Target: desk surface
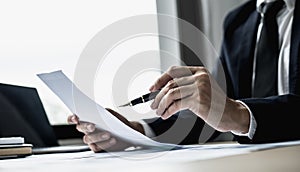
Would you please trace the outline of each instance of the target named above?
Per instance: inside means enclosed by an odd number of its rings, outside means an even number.
[[[201,157],[200,153],[204,154],[209,153],[202,150],[189,151],[159,152],[151,152],[127,157],[117,156],[113,154],[96,154],[92,152],[73,153],[50,155],[36,155],[22,159],[6,160],[0,160],[0,172],[23,171],[31,171],[29,172],[41,171],[46,172],[61,171],[65,170],[74,172],[89,171],[109,171],[148,172],[165,171],[163,172],[173,171],[171,172],[180,171],[206,171],[213,172],[217,171],[228,172],[236,171],[251,172],[256,171],[269,172],[280,172],[284,171],[289,172],[300,172],[300,145],[295,146],[291,146],[259,151],[234,153],[230,154],[230,150],[217,149],[209,152],[210,154],[219,153],[229,153],[225,156],[217,158],[212,157],[207,159]],[[191,158],[192,155],[196,158]]]
[[[300,146],[290,146],[292,147],[279,148],[268,150],[254,152],[247,154],[233,156],[216,159],[207,160],[201,161],[197,161],[184,164],[183,168],[190,169],[187,171],[195,171],[198,169],[202,169],[199,171],[215,171],[230,172],[234,171],[253,172],[296,172],[300,172]]]

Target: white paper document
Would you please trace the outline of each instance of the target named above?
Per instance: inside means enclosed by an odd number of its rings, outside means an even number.
[[[38,74],[38,77],[56,94],[69,109],[73,113],[77,115],[80,119],[82,121],[90,122],[96,124],[96,127],[109,132],[113,135],[135,145],[150,147],[153,147],[161,149],[170,149],[175,147],[179,147],[178,145],[168,144],[157,142],[153,140],[134,130],[126,125],[118,119],[112,114],[100,105],[87,96],[60,70],[49,73]]]

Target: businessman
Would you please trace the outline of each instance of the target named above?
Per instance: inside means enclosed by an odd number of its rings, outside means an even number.
[[[159,117],[155,119],[144,119],[145,123],[137,122],[130,122],[121,115],[109,109],[109,111],[130,127],[150,137],[154,138],[165,134],[176,123],[182,124],[181,130],[193,124],[192,127],[184,138],[182,144],[198,143],[201,131],[206,124],[216,130],[216,134],[223,132],[230,132],[234,135],[234,139],[241,143],[261,143],[294,140],[300,140],[300,126],[297,119],[300,113],[300,5],[298,0],[250,0],[229,13],[224,22],[224,35],[220,58],[225,74],[227,87],[225,91],[219,87],[216,81],[218,70],[213,77],[204,67],[182,66],[172,67],[159,78],[149,90],[154,91],[162,89],[151,105]],[[77,124],[77,129],[85,133],[84,142],[90,145],[91,149],[97,152],[103,150],[114,150],[126,148],[128,144],[104,131],[98,131],[92,123],[80,122],[76,114],[68,117],[68,122]],[[216,111],[223,111],[219,122],[208,116],[211,105],[221,108]],[[226,99],[224,108],[221,103],[212,99],[212,95]],[[182,118],[180,114],[191,114],[186,118]],[[168,137],[161,137],[163,141],[167,141]],[[173,136],[170,133],[164,136]]]

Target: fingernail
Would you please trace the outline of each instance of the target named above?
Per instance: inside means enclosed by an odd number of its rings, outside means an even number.
[[[87,127],[88,131],[91,132],[94,130],[94,126],[92,124],[88,124]]]
[[[108,139],[109,138],[108,134],[104,134],[103,136],[102,134],[102,139]]]
[[[78,122],[76,121],[76,117],[74,116],[72,116],[71,121],[74,123]]]
[[[152,91],[154,89],[154,85],[152,85],[149,89],[149,91]]]
[[[158,110],[157,109],[156,114],[159,116],[161,116]]]
[[[87,136],[84,138],[85,142],[86,143],[90,143],[91,141],[89,137]]]
[[[117,141],[113,138],[108,142],[112,145],[114,145],[116,142]]]
[[[155,85],[152,85],[150,88],[151,93],[152,92],[156,90],[155,87]]]
[[[153,101],[150,106],[154,111],[154,106],[155,102]]]

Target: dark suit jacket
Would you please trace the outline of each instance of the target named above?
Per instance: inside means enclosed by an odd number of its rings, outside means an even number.
[[[227,84],[227,93],[228,97],[241,100],[249,106],[257,122],[257,128],[253,139],[251,141],[246,137],[235,136],[240,143],[255,143],[272,142],[292,140],[300,140],[300,121],[298,120],[300,113],[300,54],[299,50],[300,34],[300,2],[296,0],[292,30],[291,43],[289,80],[290,94],[286,95],[263,98],[251,98],[251,89],[253,62],[257,29],[260,20],[260,16],[256,10],[256,1],[252,0],[247,2],[228,14],[224,22],[224,37],[222,46],[220,59],[222,63],[225,72]],[[204,124],[202,120],[198,118],[192,120],[189,118],[181,118],[177,115],[165,121],[160,119],[153,121],[147,121],[157,135],[161,135],[171,127],[176,119],[182,121],[193,121],[189,123],[180,122],[186,124],[179,128],[183,129],[189,125],[194,124],[188,135],[183,139],[182,144],[196,143],[200,134]],[[165,135],[163,141],[167,140]],[[187,111],[187,113],[192,113]]]

